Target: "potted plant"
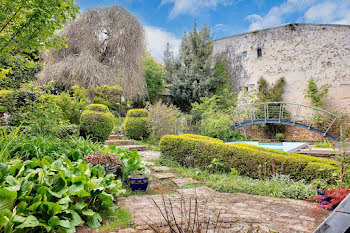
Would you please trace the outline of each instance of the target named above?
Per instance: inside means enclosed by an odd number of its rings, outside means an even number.
[[[120,158],[113,154],[105,154],[101,151],[84,156],[83,160],[89,163],[91,163],[95,166],[100,165],[105,168],[107,174],[109,173],[113,173],[117,179],[122,176],[122,163],[120,159]]]
[[[129,177],[129,181],[130,187],[132,190],[133,191],[146,191],[148,184],[148,182],[149,176],[143,172],[137,171],[138,172],[133,172]]]

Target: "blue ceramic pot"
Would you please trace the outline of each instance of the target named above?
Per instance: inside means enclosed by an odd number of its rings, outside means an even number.
[[[148,177],[129,177],[130,189],[131,187],[132,191],[146,191],[148,184]]]

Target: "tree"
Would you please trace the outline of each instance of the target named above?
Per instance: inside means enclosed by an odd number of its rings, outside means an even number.
[[[277,80],[277,82],[271,87],[270,88],[266,80],[262,77],[261,77],[258,82],[258,91],[257,96],[258,98],[258,102],[278,102],[282,101],[283,97],[285,82],[285,78],[283,77]],[[266,124],[263,128],[266,135],[270,137],[274,137],[279,133],[283,133],[285,129],[283,125],[279,124]],[[279,112],[280,105],[269,104],[269,108],[271,108],[271,111],[270,116],[272,116],[272,114],[278,114],[272,112]],[[265,114],[264,111],[266,110],[262,109],[260,110],[261,114]],[[285,113],[289,112],[285,109],[284,110],[284,114]]]
[[[146,84],[142,69],[142,64],[145,48],[144,31],[142,26],[136,17],[120,6],[112,6],[114,7],[90,9],[86,11],[75,20],[66,25],[58,34],[68,38],[67,47],[61,49],[57,51],[52,50],[43,57],[46,66],[38,76],[39,81],[44,82],[55,80],[65,88],[69,88],[75,84],[90,90],[89,98],[93,101],[93,88],[104,85],[120,85],[123,89],[123,95],[128,98],[137,101],[142,100],[147,94]]]
[[[58,48],[63,45],[65,41],[64,37],[53,37],[55,31],[63,27],[61,26],[77,16],[79,9],[74,0],[57,0],[53,1],[35,0],[2,0],[0,8],[0,70],[9,70],[10,74],[13,68],[20,66],[31,66],[30,61],[35,57],[38,50],[50,48]]]
[[[329,86],[325,85],[320,88],[319,88],[313,79],[311,79],[308,81],[308,85],[306,89],[305,90],[305,98],[310,98],[311,100],[311,106],[316,107],[320,107],[322,106],[321,99],[327,96],[328,92],[328,87]]]
[[[148,94],[150,102],[153,103],[159,99],[159,94],[163,89],[163,69],[161,64],[156,62],[153,57],[149,54],[147,54],[145,58],[144,65],[144,73],[147,85]]]
[[[215,93],[218,83],[212,67],[212,63],[213,43],[209,27],[205,26],[198,31],[196,24],[194,24],[193,31],[188,33],[185,32],[182,39],[179,56],[174,59],[174,55],[170,52],[168,47],[164,54],[164,59],[165,65],[164,69],[165,81],[171,84],[170,91],[173,103],[183,111],[187,112],[191,110],[191,103],[198,102],[200,101],[200,97],[211,96]]]

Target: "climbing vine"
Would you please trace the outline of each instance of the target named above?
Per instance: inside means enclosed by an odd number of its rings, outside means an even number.
[[[306,89],[305,88],[305,93],[304,97],[307,98],[311,99],[311,106],[316,107],[322,107],[322,102],[320,101],[328,95],[328,86],[326,85],[324,85],[319,88],[313,79],[311,79],[308,81],[308,85]]]

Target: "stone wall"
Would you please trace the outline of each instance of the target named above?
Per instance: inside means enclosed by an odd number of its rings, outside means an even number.
[[[285,133],[284,131],[285,140],[290,141],[322,141],[327,140],[326,138],[309,130],[294,126],[285,126]],[[273,138],[268,138],[264,133],[262,128],[257,125],[252,125],[239,129],[240,132],[249,139],[271,139]]]
[[[259,78],[264,77],[269,83],[273,83],[282,76],[286,78],[286,87],[283,101],[309,105],[310,101],[304,98],[304,91],[307,85],[308,80],[313,78],[318,85],[329,85],[329,95],[324,101],[324,109],[332,111],[338,111],[350,113],[350,25],[325,25],[303,24],[289,24],[282,26],[276,27],[224,38],[216,40],[214,44],[214,54],[218,56],[224,56],[228,58],[232,72],[234,88],[239,89],[244,87],[251,88],[256,87]],[[260,48],[262,53],[262,57],[257,57],[257,49]],[[246,58],[242,55],[246,53]]]

